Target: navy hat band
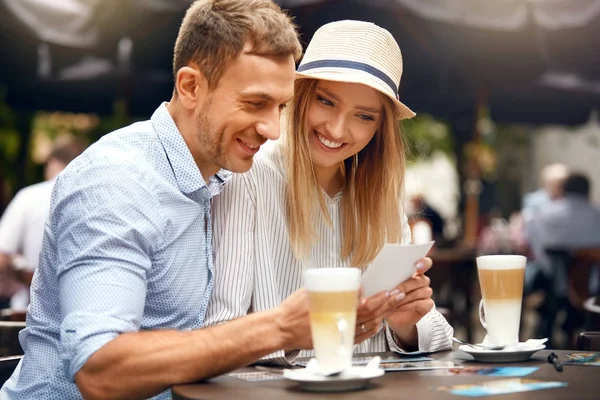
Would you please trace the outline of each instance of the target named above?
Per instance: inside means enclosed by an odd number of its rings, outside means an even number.
[[[356,61],[344,60],[327,59],[325,60],[319,60],[300,65],[297,70],[297,72],[305,72],[312,69],[332,67],[335,68],[342,68],[353,69],[366,72],[381,80],[388,85],[396,97],[398,96],[398,88],[394,81],[386,74],[382,71],[368,64]]]

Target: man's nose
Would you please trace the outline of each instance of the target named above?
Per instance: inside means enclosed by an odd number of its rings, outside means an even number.
[[[273,113],[261,121],[256,124],[256,130],[258,134],[267,139],[272,140],[277,140],[280,136],[280,114],[278,111],[277,113]]]

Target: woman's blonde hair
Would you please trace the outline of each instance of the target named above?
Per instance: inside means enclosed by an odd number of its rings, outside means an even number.
[[[395,116],[393,102],[382,94],[383,104],[382,122],[371,141],[358,154],[343,161],[339,166],[346,178],[342,200],[342,240],[341,257],[353,266],[363,266],[371,262],[386,242],[398,243],[402,238],[402,225],[401,206],[405,165],[404,145]],[[287,173],[287,218],[291,245],[296,256],[301,259],[307,256],[318,238],[313,228],[318,218],[324,218],[331,226],[331,218],[327,209],[323,192],[317,182],[308,142],[310,133],[307,124],[307,115],[318,81],[313,79],[298,79],[295,83],[295,94],[287,116],[287,131],[285,138],[284,160]]]

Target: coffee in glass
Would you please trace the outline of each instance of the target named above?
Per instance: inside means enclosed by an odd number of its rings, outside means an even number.
[[[354,346],[356,315],[358,304],[358,292],[360,284],[361,271],[357,268],[314,268],[305,270],[304,274],[305,286],[308,290],[310,315],[311,331],[316,358],[320,367],[324,371],[341,371],[351,366],[352,355]]]
[[[525,256],[515,255],[490,255],[477,258],[478,273],[482,297],[480,305],[480,319],[487,331],[489,343],[493,345],[503,345],[507,346],[516,344],[518,341],[526,260]]]

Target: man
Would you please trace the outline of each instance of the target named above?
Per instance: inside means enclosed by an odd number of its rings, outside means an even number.
[[[175,91],[169,103],[158,107],[151,119],[108,134],[69,165],[56,181],[40,264],[34,277],[27,326],[20,338],[26,355],[3,388],[0,397],[13,399],[138,398],[169,398],[168,388],[175,384],[200,380],[250,363],[261,357],[300,341],[303,348],[311,348],[306,295],[302,290],[293,294],[280,307],[206,329],[200,330],[213,284],[210,203],[233,172],[249,170],[253,156],[267,139],[278,138],[280,111],[293,95],[295,61],[302,55],[294,24],[271,0],[199,0],[189,8],[180,28],[174,51]]]
[[[14,310],[25,310],[29,303],[29,289],[34,271],[37,266],[41,248],[45,222],[47,218],[50,206],[50,199],[55,177],[76,157],[83,151],[84,146],[76,140],[71,139],[57,141],[48,155],[45,167],[45,181],[27,187],[19,191],[10,203],[0,220],[0,271],[6,271],[19,281],[20,287],[11,297],[10,308]]]

